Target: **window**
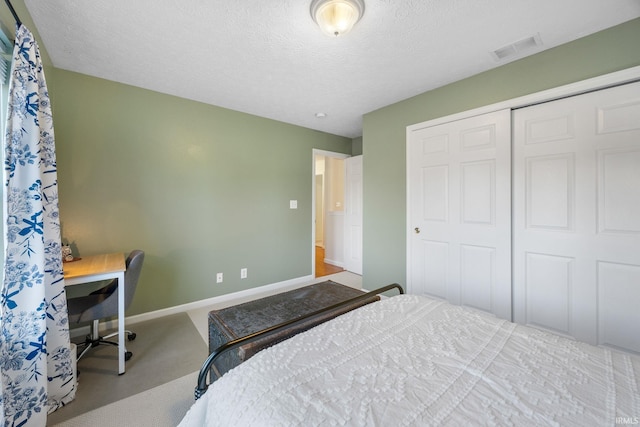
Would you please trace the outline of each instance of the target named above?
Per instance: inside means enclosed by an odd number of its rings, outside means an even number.
[[[0,137],[2,144],[0,151],[0,158],[3,170],[4,168],[5,139],[8,103],[8,78],[11,71],[11,65],[13,49],[13,43],[7,36],[8,33],[3,26],[0,29],[0,133]],[[0,224],[0,231],[3,237],[0,241],[0,251],[4,254],[5,241],[4,234],[4,225],[6,222],[6,210],[3,203],[2,216],[3,220]],[[2,185],[0,185],[0,197],[3,197],[4,185],[4,178],[2,178]],[[3,268],[4,258],[0,256],[0,267]]]

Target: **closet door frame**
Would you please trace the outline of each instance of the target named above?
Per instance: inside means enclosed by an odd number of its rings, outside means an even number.
[[[420,129],[497,111],[504,109],[516,109],[540,103],[556,100],[562,98],[581,94],[623,84],[640,81],[640,66],[635,66],[627,69],[607,74],[546,90],[484,106],[454,114],[437,118],[407,126],[406,131],[407,136],[413,132]],[[407,154],[407,166],[409,163],[409,154]]]
[[[489,105],[411,125],[406,128],[406,178],[407,182],[406,205],[406,266],[407,288],[410,293],[413,285],[411,273],[413,269],[412,262],[412,236],[410,202],[410,177],[411,151],[409,146],[412,134],[421,129],[498,111],[505,109],[515,109],[585,93],[640,80],[640,66],[634,67],[551,89]]]

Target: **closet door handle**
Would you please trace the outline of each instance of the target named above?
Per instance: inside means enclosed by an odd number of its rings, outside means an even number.
[[[420,233],[420,229],[419,227],[415,227],[415,229],[414,229],[416,234],[419,234]]]

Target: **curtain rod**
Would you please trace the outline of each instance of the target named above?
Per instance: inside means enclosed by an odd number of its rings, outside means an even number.
[[[15,10],[10,1],[11,0],[5,0],[5,2],[7,5],[16,22],[17,25],[21,27],[22,23]]]

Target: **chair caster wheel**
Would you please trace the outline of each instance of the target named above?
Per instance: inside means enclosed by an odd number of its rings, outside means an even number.
[[[136,336],[136,333],[129,333],[127,337],[129,341],[131,341],[135,340]]]
[[[131,353],[133,352],[128,351],[126,352],[125,353],[125,358],[124,356],[125,361],[126,361],[130,360],[133,354]]]

